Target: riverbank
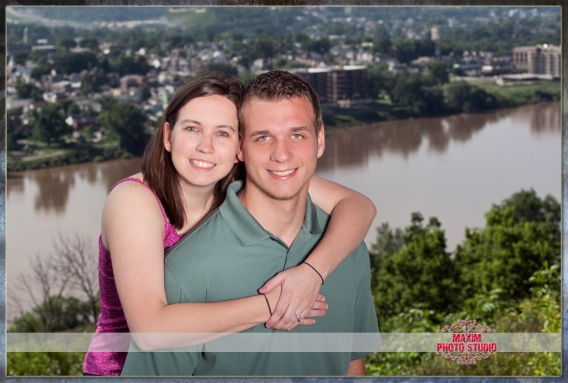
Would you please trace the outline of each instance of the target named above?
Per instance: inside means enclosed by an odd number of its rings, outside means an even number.
[[[90,162],[99,162],[122,158],[132,158],[132,154],[119,147],[117,141],[103,144],[86,144],[70,143],[57,147],[47,147],[37,144],[34,153],[14,152],[8,152],[7,161],[7,172],[41,169]],[[559,82],[547,82],[543,81],[534,83],[501,87],[495,84],[492,79],[469,79],[464,87],[471,93],[475,93],[471,89],[481,90],[482,96],[492,102],[481,102],[473,111],[493,110],[514,107],[546,101],[560,100],[561,92],[561,86]],[[324,124],[328,132],[339,129],[343,129],[380,122],[425,117],[432,117],[418,114],[413,109],[393,104],[387,99],[382,99],[366,105],[359,105],[343,108],[336,106],[322,106]],[[460,109],[450,105],[444,105],[435,116],[439,117],[463,113],[467,108],[468,100],[463,100]],[[447,94],[452,87],[456,88],[457,80],[443,86],[443,90]]]
[[[459,83],[468,84],[464,87],[469,88],[470,94],[472,89],[480,89],[485,92],[485,98],[490,98],[492,102],[481,102],[477,108],[462,105],[469,100],[463,99],[459,109],[455,106],[446,104],[435,113],[430,115],[418,114],[413,109],[394,104],[387,98],[375,101],[371,104],[353,106],[349,108],[342,108],[335,106],[323,106],[322,110],[324,122],[327,131],[380,122],[425,117],[440,117],[458,114],[465,112],[478,112],[515,107],[546,101],[556,101],[561,99],[561,86],[560,82],[541,81],[523,84],[504,86],[496,85],[494,79],[484,78],[468,78],[467,81],[453,81],[443,86],[446,100],[448,99],[448,92]]]

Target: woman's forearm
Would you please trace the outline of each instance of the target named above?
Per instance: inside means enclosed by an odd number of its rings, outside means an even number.
[[[351,199],[347,199],[340,202],[333,211],[325,233],[319,243],[305,260],[319,272],[324,279],[354,250],[359,246],[364,239],[375,216],[376,212],[373,203],[363,204],[359,201]]]
[[[256,325],[266,322],[270,316],[270,312],[264,296],[258,295],[228,301],[208,303],[182,303],[159,306],[152,310],[148,310],[144,316],[136,315],[129,323],[129,327],[135,342],[141,350],[148,351],[157,349],[189,347],[207,342],[228,334],[243,331]]]

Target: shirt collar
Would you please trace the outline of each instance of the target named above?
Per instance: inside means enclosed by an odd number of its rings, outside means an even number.
[[[244,185],[243,181],[235,181],[229,185],[226,195],[226,199],[219,208],[221,214],[227,223],[230,229],[242,246],[250,246],[269,238],[279,239],[276,236],[265,230],[249,212],[237,197],[237,193],[242,189]],[[321,234],[322,232],[318,222],[316,206],[311,201],[309,194],[306,203],[306,211],[302,228],[307,230],[312,234]]]

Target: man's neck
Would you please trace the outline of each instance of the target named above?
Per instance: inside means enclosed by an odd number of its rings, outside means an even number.
[[[295,197],[289,200],[278,200],[267,195],[252,185],[245,184],[245,187],[239,192],[238,197],[241,202],[249,212],[259,223],[263,228],[279,238],[290,248],[298,233],[304,221],[306,206],[307,195],[308,195],[307,189],[301,192]]]

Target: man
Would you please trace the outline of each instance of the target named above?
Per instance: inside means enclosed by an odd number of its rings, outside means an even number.
[[[168,302],[213,302],[255,295],[258,288],[279,271],[300,264],[321,238],[329,217],[313,204],[308,195],[309,181],[315,171],[317,160],[324,153],[325,137],[321,113],[316,94],[306,81],[286,71],[272,71],[259,76],[251,82],[245,91],[239,117],[242,125],[242,134],[238,157],[246,166],[246,183],[236,182],[230,185],[225,202],[170,251],[165,260],[165,280]],[[130,353],[122,375],[185,375],[250,376],[365,375],[364,357],[371,350],[338,349],[328,353],[329,348],[319,348],[312,352],[291,352],[269,336],[274,332],[260,325],[239,334],[252,335],[245,342],[252,341],[254,335],[266,335],[262,343],[275,352],[261,352],[259,348],[246,352],[231,352],[208,345],[181,352]],[[329,308],[325,317],[318,318],[316,325],[294,328],[293,333],[305,333],[305,339],[318,333],[379,333],[370,290],[370,270],[367,248],[363,242],[326,280],[320,291],[326,297]]]

